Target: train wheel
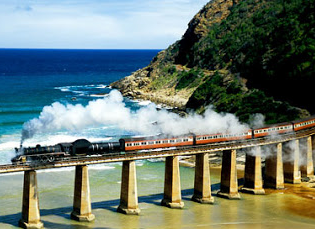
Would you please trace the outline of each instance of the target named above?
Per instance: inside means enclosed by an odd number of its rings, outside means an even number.
[[[50,155],[52,156],[48,156],[48,162],[50,162],[50,163],[54,161],[55,160],[54,156]]]
[[[47,156],[43,156],[41,157],[40,158],[40,162],[44,164],[48,162],[48,157]]]

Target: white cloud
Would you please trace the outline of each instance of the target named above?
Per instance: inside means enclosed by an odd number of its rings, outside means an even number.
[[[182,36],[186,29],[189,21],[208,0],[150,0],[146,1],[142,0],[124,0],[120,1],[112,0],[108,1],[94,0],[78,0],[34,1],[30,0],[22,1],[0,0],[0,47],[5,48],[165,48]]]

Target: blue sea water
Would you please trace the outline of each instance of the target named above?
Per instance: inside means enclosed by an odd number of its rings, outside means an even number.
[[[10,155],[14,147],[18,147],[19,145],[23,123],[31,119],[39,116],[44,106],[50,105],[54,102],[59,102],[63,104],[80,104],[85,105],[90,101],[103,96],[111,90],[108,85],[113,82],[131,74],[133,72],[149,64],[152,59],[160,50],[68,50],[22,49],[0,49],[0,164],[9,163]],[[52,136],[46,135],[34,139],[34,145],[36,141],[48,144]],[[100,131],[89,130],[89,137],[99,137]],[[137,103],[126,100],[126,106],[137,108]],[[112,130],[102,133],[102,136],[113,134],[116,130]],[[59,133],[59,138],[64,138],[65,133]],[[60,140],[55,138],[56,141]]]

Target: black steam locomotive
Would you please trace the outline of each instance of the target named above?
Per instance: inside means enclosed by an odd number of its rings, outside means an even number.
[[[73,156],[81,156],[102,154],[106,154],[110,152],[114,152],[121,151],[121,146],[119,142],[95,143],[91,143],[85,139],[79,139],[71,143],[61,143],[51,146],[44,146],[38,145],[35,147],[22,148],[20,149],[16,148],[16,156],[11,159],[13,164],[19,164],[35,162],[44,163],[50,163],[56,160]]]

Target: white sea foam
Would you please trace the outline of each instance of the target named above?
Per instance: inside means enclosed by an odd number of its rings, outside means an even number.
[[[59,90],[63,92],[69,92],[75,94],[72,96],[79,97],[87,97],[87,96],[92,97],[96,97],[100,98],[105,97],[108,95],[103,93],[101,95],[102,90],[99,89],[103,89],[110,88],[106,85],[102,84],[98,84],[96,85],[92,84],[90,85],[80,85],[66,86],[56,87],[53,89]],[[99,94],[95,94],[96,92],[101,93]],[[95,91],[96,90],[98,91]]]
[[[88,166],[89,170],[110,170],[115,169],[115,167],[113,163],[108,163],[106,164],[100,164],[90,165]],[[73,166],[71,167],[65,167],[54,169],[52,169],[38,170],[39,173],[43,173],[60,172],[71,172],[75,170],[75,167]]]
[[[160,162],[165,161],[165,158],[151,158],[146,160],[148,160],[148,161],[153,163],[156,162]]]
[[[117,167],[113,166],[113,164],[97,164],[93,165],[89,165],[89,170],[111,170],[116,168]]]
[[[111,88],[106,85],[102,84],[98,84],[96,85],[93,84],[89,85],[78,85],[68,86],[54,87],[54,89],[59,90],[64,92],[71,91],[73,92],[78,89],[100,89]]]
[[[136,162],[136,166],[140,167],[144,165],[145,161],[143,160],[137,160]]]
[[[99,98],[106,97],[109,95],[107,94],[91,94],[88,96],[93,97],[98,97]]]
[[[141,101],[137,103],[141,106],[147,106],[153,102],[149,101],[145,100],[146,101]]]
[[[73,92],[74,93],[78,95],[76,96],[83,96],[88,94],[88,92],[76,90],[75,90],[71,92]]]
[[[6,164],[11,163],[11,158],[15,156],[15,152],[14,148],[19,147],[20,144],[19,139],[16,134],[12,134],[14,135],[9,135],[4,138],[1,139],[0,144],[0,164]]]
[[[55,173],[62,172],[69,172],[74,171],[75,167],[74,166],[72,167],[65,167],[53,169],[49,169],[37,170],[38,173],[48,173],[57,172]]]
[[[98,86],[97,84],[95,88],[100,88],[100,89],[104,88],[108,88],[108,86],[107,85],[99,84]]]
[[[18,139],[17,141],[10,141],[2,143],[0,143],[0,152],[3,151],[8,150],[12,150],[16,147],[18,147],[20,143],[19,143]]]

